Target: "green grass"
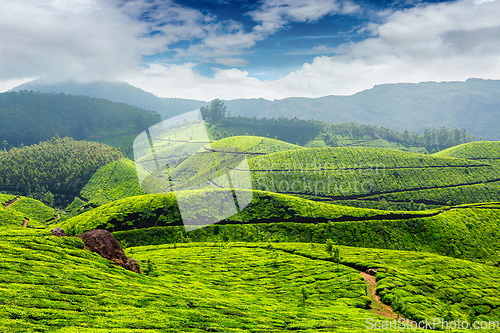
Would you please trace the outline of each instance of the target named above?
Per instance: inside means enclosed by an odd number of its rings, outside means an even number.
[[[20,212],[26,216],[30,221],[34,220],[42,223],[51,219],[55,217],[56,213],[54,209],[48,206],[37,200],[25,197],[21,197],[21,198],[10,206],[9,210],[14,210]]]
[[[37,200],[25,197],[19,197],[20,199],[10,205],[7,211],[5,207],[8,203],[13,202],[18,196],[0,194],[0,228],[21,228],[26,217],[29,221],[26,227],[31,228],[43,228],[46,226],[45,222],[57,216],[54,209]]]
[[[17,196],[6,194],[0,194],[0,211],[3,209],[5,209],[4,206],[15,199],[16,197]]]
[[[201,190],[162,194],[153,194],[126,198],[112,202],[72,218],[59,225],[72,234],[78,234],[97,227],[104,227],[114,231],[165,225],[172,223],[180,223],[181,221],[176,199],[182,198],[186,205],[188,213],[194,216],[184,216],[184,218],[197,219],[201,225],[205,219],[222,217],[218,207],[221,201],[221,196],[227,193],[223,190],[218,189],[214,190]],[[392,212],[379,210],[365,209],[333,205],[308,200],[292,196],[269,192],[255,191],[240,191],[248,195],[254,195],[251,204],[239,213],[226,219],[229,221],[251,223],[260,221],[264,222],[283,221],[305,221],[325,222],[329,220],[378,220],[382,219],[427,216],[436,214],[440,211],[406,212]],[[193,209],[188,209],[190,204]]]
[[[489,163],[496,164],[500,163],[500,142],[496,141],[479,141],[460,145],[452,147],[436,153],[432,156],[443,157],[449,157],[466,159],[477,160]]]
[[[237,148],[246,153],[249,154],[247,157],[252,157],[252,154],[266,154],[283,151],[299,149],[303,147],[275,139],[257,136],[235,136],[233,137],[229,137],[221,140],[215,141],[211,143],[211,147],[216,150],[217,147],[232,147]]]
[[[350,200],[355,199],[373,201],[383,198],[388,201],[411,202],[438,205],[447,205],[478,202],[496,201],[500,194],[498,185],[500,180],[500,168],[481,161],[451,158],[444,158],[412,153],[372,148],[317,148],[282,152],[254,158],[249,161],[254,189],[282,193],[314,196],[336,200]],[[480,192],[481,183],[487,186],[487,190]],[[454,195],[454,192],[466,192],[465,195]]]
[[[500,272],[500,268],[487,266],[469,261],[445,257],[428,253],[359,248],[341,247],[342,264],[364,270],[368,268],[385,268],[386,271],[380,269],[376,276],[377,282],[377,292],[384,303],[392,305],[396,311],[401,313],[407,318],[418,321],[428,318],[444,318],[447,314],[449,304],[452,319],[487,321],[491,320],[500,321],[500,279],[497,278]],[[312,250],[308,244],[272,244],[275,248],[312,258],[328,260],[328,256],[324,250],[324,245]]]
[[[193,241],[241,241],[252,242],[256,241],[267,242],[325,242],[329,237],[339,244],[349,246],[418,251],[483,262],[491,266],[500,266],[500,245],[498,238],[500,231],[498,204],[454,208],[435,216],[423,218],[414,218],[390,220],[362,221],[351,221],[320,223],[272,222],[274,223],[212,225],[190,232],[186,235]],[[185,241],[182,227],[158,227],[115,232],[115,237],[131,246],[172,243]]]
[[[139,259],[144,267],[147,259],[156,264],[156,274],[140,275],[127,271],[84,249],[81,241],[76,238],[56,238],[45,232],[11,233],[0,236],[0,328],[5,332],[229,332],[283,332],[291,330],[302,332],[330,332],[334,330],[362,332],[368,318],[382,319],[365,308],[369,300],[365,295],[365,285],[357,270],[346,266],[334,267],[328,262],[274,250],[270,248],[224,247],[196,244],[174,248],[170,246],[130,248],[128,255]],[[302,306],[302,287],[308,295]]]
[[[141,189],[138,181],[134,162],[128,159],[119,159],[121,160],[111,162],[102,167],[93,175],[85,186],[81,189],[81,196],[93,203],[99,205],[127,197],[138,195],[145,194]]]

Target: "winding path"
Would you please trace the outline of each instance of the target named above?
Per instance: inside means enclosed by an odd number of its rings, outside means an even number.
[[[18,197],[16,198],[10,202],[5,206],[5,210],[8,210],[11,205],[21,199],[19,198],[21,197]]]
[[[19,199],[20,201],[20,197],[16,197],[15,199],[10,202],[5,206],[5,210],[7,211],[11,205],[18,201]],[[29,220],[26,218],[25,217],[23,223],[22,227],[24,228],[28,228],[27,227]]]
[[[367,285],[367,295],[372,301],[371,306],[373,314],[374,313],[381,316],[393,319],[397,319],[398,315],[394,311],[392,307],[383,303],[380,298],[376,293],[376,289],[377,285],[375,276],[373,276],[364,272],[360,271],[361,276],[363,277]]]
[[[367,296],[372,300],[371,307],[372,312],[377,315],[395,320],[403,319],[406,323],[411,324],[412,321],[402,316],[395,313],[392,307],[383,303],[380,299],[380,297],[376,294],[376,290],[377,284],[375,276],[374,276],[361,271],[359,272],[364,279],[367,285]]]

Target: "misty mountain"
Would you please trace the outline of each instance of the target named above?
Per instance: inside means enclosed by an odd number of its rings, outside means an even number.
[[[61,93],[75,95],[82,95],[91,97],[107,99],[111,101],[124,103],[142,108],[151,111],[155,111],[164,119],[186,112],[194,110],[208,104],[204,101],[176,98],[160,98],[153,94],[131,85],[125,82],[112,82],[100,81],[89,83],[80,83],[72,81],[68,81],[59,83],[47,83],[41,80],[35,80],[21,85],[12,89],[11,91],[30,90],[43,93]]]
[[[108,100],[82,96],[67,95],[62,93],[54,94],[46,94],[29,91],[20,91],[0,93],[0,141],[7,141],[9,148],[21,145],[29,145],[48,140],[57,134],[61,137],[71,137],[77,140],[90,140],[104,142],[114,146],[126,149],[130,148],[136,135],[153,125],[161,121],[160,116],[156,113],[123,103],[113,102]],[[105,142],[106,138],[113,141]]]
[[[239,116],[263,118],[282,117],[319,120],[331,123],[348,123],[353,122],[359,124],[387,127],[400,131],[406,130],[421,133],[427,128],[464,128],[478,139],[495,140],[500,140],[500,81],[496,80],[470,79],[464,82],[426,82],[415,84],[400,83],[379,85],[369,89],[350,96],[329,96],[318,98],[287,98],[282,100],[270,101],[262,99],[224,101],[233,116]]]
[[[318,120],[330,123],[353,123],[383,127],[389,127],[396,130],[423,133],[426,128],[464,128],[478,139],[493,140],[500,140],[500,134],[498,130],[500,123],[500,81],[495,80],[470,79],[464,82],[426,82],[414,84],[404,83],[379,85],[350,96],[328,96],[317,98],[303,98],[295,97],[272,101],[261,99],[241,99],[224,101],[232,116],[264,118],[277,118],[281,117]],[[86,95],[129,104],[159,113],[163,119],[207,105],[205,101],[175,98],[161,98],[123,82],[112,83],[108,82],[80,83],[68,82],[48,85],[40,81],[34,81],[14,88],[13,90],[33,90],[43,92],[60,92],[76,95]]]

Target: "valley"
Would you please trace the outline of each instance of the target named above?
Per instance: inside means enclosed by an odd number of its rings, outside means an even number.
[[[497,332],[500,315],[500,142],[476,140],[464,130],[442,129],[420,134],[356,124],[331,124],[310,120],[224,117],[217,122],[180,122],[159,135],[152,126],[159,117],[142,109],[83,98],[84,103],[106,105],[110,122],[115,112],[126,112],[130,119],[106,130],[96,123],[86,129],[93,133],[83,139],[56,135],[25,146],[10,139],[0,156],[0,329],[10,332],[367,332],[371,323],[399,320],[408,325],[434,319],[491,325],[485,332]],[[77,235],[93,229],[105,229],[113,234],[129,258],[137,260],[143,274],[134,273],[89,250]],[[133,155],[132,144],[141,133],[149,134],[147,146],[153,153]],[[61,227],[68,236],[55,237],[50,231]],[[201,140],[193,126],[206,132],[208,142]],[[43,96],[60,101],[70,97]],[[100,135],[107,140],[91,141]],[[379,331],[395,331],[385,327]]]

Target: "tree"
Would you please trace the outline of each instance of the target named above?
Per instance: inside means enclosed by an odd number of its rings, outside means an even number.
[[[223,118],[227,117],[230,113],[227,109],[223,102],[218,99],[213,99],[210,105],[210,106],[200,108],[200,111],[204,119],[210,122],[216,123]]]
[[[337,265],[337,270],[341,260],[340,251],[340,247],[335,245],[333,241],[331,239],[327,239],[326,246],[326,250],[332,259],[332,261],[336,263]]]

